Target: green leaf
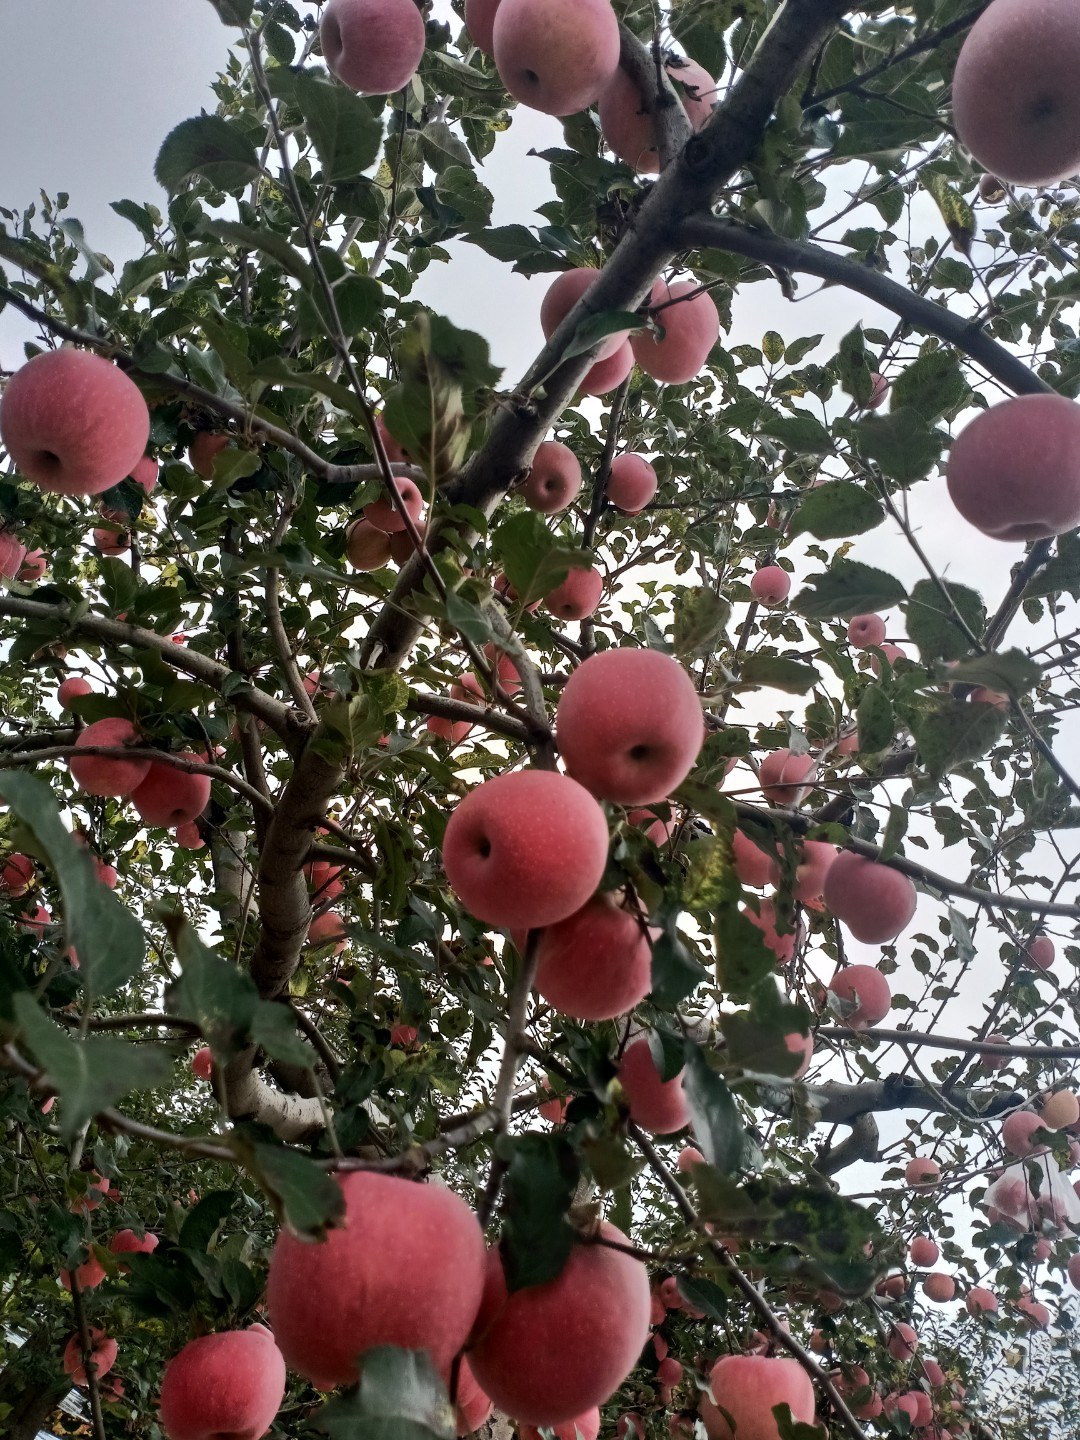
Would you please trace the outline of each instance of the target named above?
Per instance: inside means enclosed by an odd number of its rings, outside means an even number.
[[[1000,737],[1006,724],[1006,717],[995,705],[977,704],[949,698],[934,711],[912,717],[911,726],[921,760],[933,778],[938,779],[964,762],[983,756]]]
[[[820,539],[844,538],[865,533],[884,521],[884,511],[880,503],[861,486],[849,481],[830,481],[807,492],[800,501],[789,527],[789,535],[809,533]]]
[[[715,939],[717,984],[730,999],[737,1001],[749,1000],[764,979],[775,972],[775,957],[765,944],[761,930],[744,915],[736,903],[724,907],[717,915],[714,929]]]
[[[790,1004],[783,1000],[771,982],[761,986],[750,1009],[721,1013],[720,1025],[726,1044],[725,1058],[751,1074],[790,1078],[802,1061],[802,1055],[788,1047],[786,1037],[790,1034],[807,1035],[809,1031],[809,1014],[803,1007]]]
[[[815,667],[780,656],[755,652],[745,656],[741,665],[737,688],[775,688],[789,693],[800,694],[808,692],[819,680],[819,674]]]
[[[220,241],[232,244],[243,250],[259,253],[274,261],[301,283],[309,291],[314,289],[315,281],[314,274],[308,261],[281,235],[276,232],[225,220],[206,220],[199,228],[199,232]]]
[[[955,410],[971,392],[956,353],[949,350],[935,349],[921,355],[896,378],[893,385],[892,405],[894,413],[900,408],[911,408],[927,421],[932,422]]]
[[[918,647],[923,661],[960,659],[969,653],[971,646],[952,610],[946,603],[937,584],[930,579],[922,579],[914,585],[906,607],[906,624],[909,637]],[[943,582],[959,615],[977,638],[981,635],[986,625],[986,612],[981,596],[969,587],[950,582]]]
[[[745,1133],[735,1099],[723,1078],[710,1068],[701,1047],[687,1040],[683,1087],[687,1098],[695,1137],[707,1163],[721,1174],[727,1175],[739,1170],[745,1151]]]
[[[1057,537],[1057,554],[1036,573],[1024,591],[1024,599],[1067,592],[1075,599],[1080,599],[1080,534],[1073,531]]]
[[[935,200],[955,246],[963,254],[970,255],[971,246],[978,229],[973,209],[955,186],[950,183],[943,172],[927,168],[921,172],[920,179]]]
[[[61,820],[56,798],[50,786],[35,776],[9,771],[0,776],[0,792],[22,824],[30,831],[55,874],[60,887],[66,939],[80,957],[80,980],[88,994],[99,998],[113,993],[140,972],[146,948],[141,924],[98,879],[89,852],[75,841]]]
[[[730,623],[731,607],[712,587],[702,586],[682,590],[677,593],[674,602],[674,646],[676,655],[684,662],[707,655],[719,647]]]
[[[801,591],[793,602],[793,607],[806,617],[820,619],[837,617],[849,619],[858,614],[891,608],[906,598],[906,590],[899,580],[885,572],[857,561],[842,558],[835,561],[830,570],[808,578],[807,588]]]
[[[55,1085],[61,1101],[60,1129],[63,1140],[69,1143],[87,1122],[134,1090],[152,1088],[167,1081],[170,1070],[168,1057],[158,1046],[136,1046],[116,1037],[93,1035],[81,1040],[73,1039],[46,1017],[31,995],[24,992],[14,997],[14,1009],[24,1044]]]
[[[1013,649],[961,660],[949,669],[947,677],[950,683],[968,684],[990,688],[1018,698],[1028,692],[1039,682],[1042,673],[1038,663],[1021,650]]]
[[[650,999],[659,1010],[672,1011],[709,976],[678,935],[673,918],[652,942],[651,983]]]
[[[315,1051],[297,1032],[295,1015],[288,1005],[281,1003],[260,1000],[256,1008],[251,1025],[251,1037],[260,1044],[270,1057],[282,1063],[311,1070],[315,1069],[317,1062]]]
[[[762,433],[778,441],[788,449],[799,454],[826,454],[833,450],[833,442],[828,430],[814,415],[807,411],[798,411],[794,414],[772,417],[762,427]]]
[[[235,1208],[238,1197],[236,1193],[231,1191],[215,1190],[203,1196],[185,1218],[177,1242],[180,1247],[205,1255],[220,1224]]]
[[[819,1189],[795,1185],[773,1178],[752,1179],[740,1186],[706,1166],[698,1166],[694,1176],[701,1216],[727,1234],[734,1234],[748,1241],[785,1247],[770,1268],[775,1275],[801,1279],[816,1286],[827,1286],[843,1296],[865,1295],[884,1268],[890,1246],[870,1210],[832,1191],[823,1180]],[[868,1245],[872,1248],[869,1257],[863,1249]]]
[[[561,359],[565,360],[593,349],[600,341],[612,335],[642,328],[643,321],[635,312],[606,311],[591,315],[578,326],[566,348],[562,352]]]
[[[454,1410],[443,1381],[426,1351],[406,1351],[396,1347],[384,1346],[365,1352],[359,1387],[329,1401],[311,1417],[316,1428],[336,1440],[421,1440],[453,1440],[456,1431]]]
[[[271,72],[270,87],[273,94],[298,108],[303,115],[309,135],[321,161],[323,181],[334,182],[354,179],[375,163],[379,153],[383,129],[381,115],[371,104],[349,89],[314,72],[281,68]]]
[[[575,1233],[566,1218],[580,1177],[580,1163],[568,1140],[561,1134],[528,1134],[513,1138],[507,1137],[499,1142],[499,1154],[509,1159],[506,1181],[506,1216],[500,1243],[508,1290],[513,1291],[550,1281],[561,1273],[575,1241]]]
[[[194,178],[203,178],[220,190],[230,191],[242,188],[262,173],[254,145],[235,124],[218,116],[204,114],[182,122],[169,133],[159,151],[154,168],[155,177],[165,190],[175,194]]]
[[[861,322],[842,338],[839,346],[837,367],[843,389],[855,399],[860,408],[865,408],[871,399],[873,388],[872,374],[873,368],[871,357],[866,348]]]
[[[555,537],[538,514],[528,510],[511,516],[497,527],[491,538],[492,552],[522,603],[528,604],[547,595],[564,581],[572,568],[590,568],[593,557],[589,551],[569,547]]]
[[[266,1143],[255,1143],[244,1157],[249,1170],[266,1193],[279,1220],[301,1238],[319,1240],[331,1226],[340,1221],[344,1213],[344,1197],[338,1184],[309,1157],[297,1151]]]
[[[886,416],[869,416],[850,428],[852,437],[861,455],[877,463],[884,475],[902,484],[907,484],[927,476],[938,462],[944,445],[944,437],[930,426],[926,419],[913,409],[900,409],[895,401],[891,413]]]
[[[231,26],[245,26],[251,18],[253,0],[210,0],[211,4],[224,24]]]
[[[194,1022],[220,1062],[224,1063],[241,1048],[249,1035],[259,998],[255,984],[245,970],[217,955],[204,945],[193,928],[178,914],[169,914],[165,918],[183,973],[171,992],[176,1016]]]
[[[785,351],[785,345],[782,337],[777,332],[769,330],[764,336],[761,343],[762,353],[771,365],[777,365],[784,359]]]
[[[893,705],[888,695],[880,685],[870,684],[860,698],[857,711],[857,728],[859,749],[868,753],[877,753],[885,750],[891,745],[896,731],[896,722]]]

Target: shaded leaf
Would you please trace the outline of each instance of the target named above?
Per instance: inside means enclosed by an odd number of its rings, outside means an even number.
[[[332,1226],[339,1222],[344,1213],[344,1197],[338,1184],[309,1157],[297,1151],[266,1143],[255,1143],[245,1155],[243,1146],[240,1152],[249,1170],[266,1193],[279,1220],[301,1238],[317,1240]]]
[[[947,672],[950,683],[981,685],[1019,698],[1036,685],[1042,673],[1037,662],[1018,648],[961,660]]]
[[[857,728],[859,748],[869,754],[886,750],[895,736],[896,723],[893,705],[888,695],[880,685],[870,684],[860,698],[857,711]]]
[[[176,193],[190,180],[202,177],[217,188],[228,191],[241,188],[260,175],[261,171],[254,145],[235,124],[219,116],[204,114],[182,122],[171,131],[161,146],[154,167],[155,178],[169,193]]]
[[[860,454],[878,465],[885,476],[905,485],[927,476],[937,464],[944,446],[944,437],[915,410],[899,408],[899,402],[894,399],[893,409],[888,416],[869,416],[851,427],[851,434]]]
[[[790,535],[809,533],[820,539],[844,538],[864,533],[882,523],[885,513],[880,503],[861,486],[849,481],[830,481],[807,492],[800,501],[789,527]]]
[[[730,620],[731,606],[710,587],[701,586],[683,590],[677,594],[674,603],[674,649],[679,659],[685,662],[708,654],[718,647],[727,630]]]
[[[842,558],[835,561],[829,571],[808,577],[807,587],[796,596],[793,605],[796,610],[810,618],[838,618],[849,619],[858,614],[887,609],[903,601],[907,592],[899,580],[885,572],[860,562]]]
[[[383,1345],[365,1353],[359,1387],[327,1402],[312,1418],[316,1428],[336,1440],[422,1440],[452,1440],[456,1432],[454,1413],[445,1385],[426,1351],[411,1351]]]
[[[952,610],[947,604],[937,584],[928,578],[917,582],[911,592],[905,611],[908,635],[918,647],[923,661],[960,659],[970,651],[971,645]],[[981,636],[986,624],[986,612],[981,596],[969,587],[951,582],[943,582],[959,615],[976,637]]]
[[[672,919],[652,941],[651,1000],[659,1010],[673,1010],[708,977],[707,972],[692,954],[678,934]]]
[[[734,1173],[742,1163],[745,1147],[744,1129],[735,1099],[723,1078],[709,1067],[705,1055],[699,1046],[688,1040],[686,1047],[683,1087],[688,1103],[695,1137],[707,1163],[721,1174]]]
[[[562,1271],[576,1237],[567,1217],[580,1175],[580,1164],[568,1140],[562,1135],[527,1134],[516,1138],[505,1137],[499,1144],[499,1152],[510,1159],[506,1179],[506,1214],[500,1245],[508,1289],[513,1291],[552,1280]]]
[[[933,711],[912,717],[911,726],[921,760],[933,778],[938,779],[962,763],[983,756],[1000,737],[1005,727],[1006,717],[996,706],[972,703],[950,698]]]
[[[778,689],[788,693],[799,694],[807,693],[818,681],[819,677],[816,667],[781,656],[754,652],[744,657],[740,670],[739,680],[735,688],[749,688],[764,687]]]

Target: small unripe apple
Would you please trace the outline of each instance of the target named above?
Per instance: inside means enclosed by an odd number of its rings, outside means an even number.
[[[421,62],[425,45],[425,28],[423,19],[413,0],[331,0],[323,11],[320,26],[320,38],[324,57],[330,70],[348,87],[362,94],[377,95],[394,94],[408,84]]]
[[[771,1408],[780,1404],[788,1404],[793,1422],[809,1425],[815,1420],[814,1384],[796,1360],[753,1355],[725,1355],[716,1361],[709,1374],[709,1391],[701,1395],[699,1410],[709,1440],[778,1440],[780,1432]],[[734,1422],[734,1430],[727,1417]]]
[[[191,1061],[192,1072],[199,1078],[206,1080],[210,1080],[212,1076],[213,1060],[212,1049],[208,1046],[202,1046],[196,1052]]]
[[[855,964],[838,971],[827,988],[841,1000],[852,1002],[854,1007],[845,1017],[845,1023],[855,1030],[866,1029],[878,1024],[887,1016],[891,1007],[891,993],[887,980],[878,970],[871,966]]]
[[[97,354],[66,348],[39,354],[22,366],[8,381],[0,401],[0,438],[19,471],[42,489],[68,495],[94,495],[111,488],[128,476],[144,452],[149,433],[149,414],[140,390],[123,372]]]
[[[635,363],[633,350],[628,339],[608,358],[594,363],[580,383],[579,389],[582,394],[596,396],[608,394],[624,382],[632,371]]]
[[[562,692],[556,712],[557,743],[567,771],[596,796],[625,805],[646,805],[666,799],[689,773],[700,750],[703,736],[702,704],[693,681],[678,662],[659,651],[641,648],[616,648],[592,654],[571,675]]]
[[[664,331],[663,339],[649,331],[636,332],[630,339],[637,362],[647,374],[664,383],[682,384],[694,379],[702,370],[719,335],[720,317],[711,295],[692,281],[677,282],[669,286],[662,278],[654,284],[649,303],[651,316]]]
[[[94,795],[121,797],[129,794],[144,780],[150,769],[151,760],[143,758],[115,758],[107,756],[73,754],[69,762],[72,776],[81,788]],[[120,717],[108,717],[85,727],[75,742],[76,751],[84,747],[99,747],[122,748],[139,743],[140,738],[131,722]]]
[[[188,459],[194,471],[204,479],[213,479],[217,455],[230,444],[231,435],[199,430],[194,436],[188,448]]]
[[[929,1157],[915,1157],[905,1166],[905,1181],[913,1189],[920,1191],[925,1191],[933,1189],[940,1183],[941,1173],[941,1168],[938,1162]]]
[[[622,513],[629,516],[636,516],[653,500],[658,487],[658,479],[655,469],[643,456],[631,452],[616,456],[611,465],[606,490],[607,499]]]
[[[117,1358],[118,1347],[116,1339],[106,1336],[100,1328],[92,1327],[90,1331],[91,1349],[91,1358],[96,1378],[101,1379],[111,1370]],[[62,1363],[65,1372],[76,1386],[85,1387],[88,1383],[87,1370],[84,1361],[81,1337],[76,1332],[68,1341],[63,1352]]]
[[[616,1076],[626,1095],[631,1121],[653,1134],[667,1135],[683,1129],[690,1121],[689,1107],[682,1084],[683,1073],[681,1069],[671,1080],[663,1080],[653,1058],[648,1038],[643,1036],[629,1044],[623,1054]]]
[[[1047,1153],[1047,1145],[1033,1138],[1036,1133],[1044,1128],[1041,1117],[1029,1111],[1015,1111],[1007,1116],[1001,1126],[1001,1141],[1003,1146],[1009,1153],[1022,1158]]]
[[[541,303],[540,316],[541,326],[545,339],[550,339],[562,321],[578,301],[600,276],[601,271],[593,267],[579,267],[561,272],[550,285]],[[594,363],[599,363],[612,358],[626,342],[629,332],[624,330],[604,337],[597,350]]]
[[[345,1221],[318,1244],[301,1241],[284,1229],[279,1232],[268,1269],[267,1299],[275,1337],[289,1367],[324,1389],[356,1382],[363,1354],[378,1346],[391,1345],[427,1351],[437,1369],[445,1374],[474,1324],[484,1285],[484,1242],[476,1216],[458,1196],[446,1188],[368,1172],[355,1172],[337,1178],[345,1200]],[[478,1383],[489,1389],[474,1364]]]
[[[620,907],[612,893],[594,896],[577,912],[543,930],[537,945],[536,991],[560,1013],[591,1022],[609,1020],[630,1011],[648,994],[651,987],[651,947],[648,935],[634,915]]]
[[[10,898],[16,898],[25,895],[33,886],[35,879],[35,870],[32,860],[26,855],[19,853],[13,853],[6,858],[0,871],[0,895]]]
[[[654,115],[650,113],[637,86],[621,67],[599,98],[598,113],[605,143],[616,156],[643,174],[659,174],[659,154]],[[706,70],[695,62],[681,57],[672,57],[665,61],[665,68],[679,95],[693,129],[698,131],[708,120],[717,97],[716,83]]]
[[[264,1326],[255,1325],[246,1330],[233,1330],[204,1335],[189,1342],[165,1367],[159,1403],[161,1425],[169,1440],[259,1440],[268,1432],[284,1397],[286,1379],[285,1362],[271,1334]]]
[[[909,1258],[913,1264],[923,1269],[936,1263],[940,1253],[938,1245],[930,1238],[925,1236],[918,1236],[913,1239],[909,1248]]]
[[[407,529],[402,509],[410,516],[415,526],[419,525],[422,518],[424,503],[422,494],[415,482],[407,477],[394,476],[399,498],[393,501],[388,497],[383,497],[366,505],[363,512],[364,520],[389,536]]]
[[[816,761],[811,754],[795,754],[787,747],[771,753],[764,758],[759,766],[758,777],[761,788],[766,797],[778,804],[788,806],[799,806],[810,792],[817,773]]]
[[[1039,187],[1065,179],[1080,169],[1080,99],[1074,81],[1080,66],[1080,25],[1074,6],[1054,0],[996,0],[978,18],[965,39],[954,70],[952,90],[953,117],[960,140],[982,166],[1011,183]]]
[[[525,770],[501,774],[477,786],[458,804],[446,827],[442,856],[447,879],[469,912],[489,924],[518,929],[538,928],[561,921],[584,905],[597,889],[607,862],[608,832],[605,816],[593,796],[572,778],[548,771]]]
[[[886,628],[884,620],[878,614],[859,614],[852,618],[847,627],[847,637],[850,644],[859,649],[863,649],[873,646],[880,646],[885,642]]]
[[[579,493],[582,481],[580,465],[573,451],[560,441],[544,441],[538,446],[530,471],[521,489],[521,497],[531,509],[545,515],[554,515],[567,508]]]
[[[556,117],[576,113],[592,105],[611,81],[618,67],[620,46],[618,22],[609,0],[501,0],[493,24],[493,49],[497,70],[508,92],[525,105]]]
[[[596,568],[575,568],[570,571],[565,581],[543,598],[544,608],[555,617],[569,621],[583,620],[593,614],[599,605],[603,590],[603,576]]]
[[[779,606],[788,598],[791,586],[791,575],[776,564],[759,568],[752,577],[749,586],[752,597],[760,604],[768,608]]]
[[[1047,971],[1052,968],[1056,952],[1054,943],[1051,937],[1044,935],[1038,935],[1029,940],[1023,947],[1022,956],[1026,963],[1042,971]]]
[[[509,1293],[497,1248],[489,1252],[484,1294],[469,1356],[474,1375],[498,1408],[531,1425],[556,1426],[606,1402],[634,1367],[649,1334],[650,1292],[647,1270],[637,1258],[600,1244],[575,1243],[563,1268],[553,1280]],[[598,1230],[603,1239],[625,1245],[626,1236],[603,1221]]]
[[[949,495],[960,514],[985,535],[1005,541],[1022,542],[1050,538],[1080,525],[1080,405],[1058,394],[1041,393],[1018,396],[994,405],[971,421],[953,441],[946,470]]]
[[[209,776],[161,763],[152,762],[145,777],[131,793],[132,804],[147,825],[171,828],[194,821],[205,810],[210,798],[211,784]],[[178,758],[196,762],[201,758],[190,752],[180,752]]]
[[[917,893],[911,880],[899,871],[851,851],[844,851],[835,858],[826,875],[823,893],[824,902],[833,915],[844,923],[856,939],[867,944],[876,945],[895,940],[911,921],[916,909]]]
[[[346,554],[350,564],[358,570],[369,572],[383,568],[391,559],[391,537],[384,531],[375,527],[366,519],[357,519],[350,524],[346,532]]]

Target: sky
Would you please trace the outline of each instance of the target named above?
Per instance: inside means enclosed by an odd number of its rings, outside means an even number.
[[[6,145],[0,179],[0,205],[20,210],[37,199],[39,190],[70,193],[69,213],[82,220],[89,243],[119,264],[136,252],[137,233],[109,209],[109,201],[125,198],[165,203],[151,171],[162,138],[179,121],[216,104],[209,87],[236,33],[223,26],[206,0],[167,4],[144,0],[6,0],[0,40],[0,132],[18,141]],[[508,387],[525,370],[542,343],[538,312],[547,277],[525,280],[471,245],[454,242],[452,265],[430,267],[420,294],[434,308],[487,336]],[[911,490],[912,514],[923,544],[939,571],[982,590],[991,611],[1008,584],[1010,567],[1022,557],[1022,547],[988,540],[958,518],[945,493],[944,480],[936,479]],[[894,318],[862,299],[827,290],[791,306],[772,283],[749,286],[736,300],[730,345],[759,343],[766,330],[775,329],[787,338],[822,332],[826,339],[814,359],[828,358],[837,340],[859,320],[891,330]],[[528,153],[562,141],[557,121],[519,109],[480,174],[497,199],[494,223],[531,222],[533,209],[551,195],[546,164]],[[921,569],[891,523],[857,540],[853,557],[891,570],[909,583],[923,577]],[[0,317],[0,362],[10,368],[21,359],[18,336],[26,330],[8,314]],[[963,871],[967,850],[932,856],[939,869]],[[981,986],[960,1017],[977,1021],[986,986]],[[760,696],[759,714],[773,714],[784,700],[773,692]],[[924,899],[917,924],[931,930],[938,908]],[[804,572],[811,567],[795,546],[788,552]],[[1075,727],[1068,740],[1068,752],[1077,753]],[[918,214],[931,226],[937,216],[927,209]],[[800,292],[807,296],[817,282],[803,281]]]

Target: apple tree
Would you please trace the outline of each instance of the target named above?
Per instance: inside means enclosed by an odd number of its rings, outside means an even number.
[[[1079,15],[1062,0],[453,0],[210,0],[235,43],[203,109],[162,140],[156,201],[118,199],[132,249],[114,264],[58,197],[0,212],[0,301],[19,344],[2,384],[0,907],[0,1431],[177,1440],[495,1433],[804,1440],[889,1433],[1049,1440],[1075,1432],[1080,1158],[1077,735],[1080,573]],[[500,316],[481,298],[467,327],[436,302],[475,266],[514,271],[542,344],[523,375],[495,364]],[[496,225],[485,163],[517,134],[538,134],[552,198]]]

